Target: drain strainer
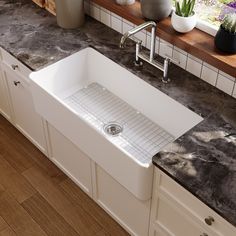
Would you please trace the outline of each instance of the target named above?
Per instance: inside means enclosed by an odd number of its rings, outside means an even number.
[[[123,130],[123,127],[119,124],[115,122],[111,122],[105,125],[104,126],[103,128],[105,133],[111,136],[116,136],[120,134]]]

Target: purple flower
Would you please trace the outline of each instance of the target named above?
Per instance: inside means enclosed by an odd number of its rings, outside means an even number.
[[[219,16],[218,19],[221,21],[224,19],[225,15],[233,13],[236,13],[236,1],[232,1],[234,2],[231,2],[227,4],[224,6],[223,7]]]
[[[236,1],[232,2],[231,2],[226,5],[232,8],[235,9],[236,9]]]

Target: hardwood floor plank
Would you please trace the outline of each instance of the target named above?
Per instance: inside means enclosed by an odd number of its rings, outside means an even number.
[[[5,229],[1,231],[0,232],[0,236],[17,236],[15,232],[10,228],[9,227]]]
[[[68,200],[67,196],[54,184],[52,182],[47,174],[42,172],[38,167],[33,167],[24,172],[23,174],[28,180],[59,214],[63,216],[66,221],[82,236],[91,236],[100,231],[101,230],[101,226],[82,208]]]
[[[94,235],[95,236],[113,236],[113,235],[109,233],[104,230],[101,230],[101,231]]]
[[[5,192],[0,195],[0,214],[1,216],[14,232],[19,236],[46,236],[45,232],[41,229],[39,225],[33,220],[20,204],[15,200],[13,196],[6,192]]]
[[[5,191],[4,187],[0,184],[0,195],[1,193],[1,192]]]
[[[48,202],[38,193],[33,196],[21,204],[28,213],[41,227],[47,234],[49,236],[79,236],[79,235],[65,220],[62,216],[58,214],[52,206],[48,204]]]
[[[10,165],[14,168],[20,173],[33,166],[34,164],[34,162],[31,157],[20,148],[19,149],[18,145],[13,145],[11,140],[3,134],[2,135],[0,131],[0,155],[9,162]]]
[[[7,228],[9,226],[7,224],[1,216],[0,217],[0,232]]]
[[[19,203],[20,203],[24,201],[31,196],[36,193],[36,191],[25,178],[16,171],[0,154],[0,183],[3,187],[5,189],[11,193]]]
[[[91,215],[99,224],[103,226],[105,230],[111,234],[113,236],[128,236],[129,234],[114,220],[99,206],[81,190],[74,182],[69,179],[60,184],[60,187],[64,190],[67,195],[67,199],[72,199],[75,205],[79,205],[81,207]]]
[[[61,171],[42,153],[24,136],[9,122],[2,116],[0,114],[0,154],[20,173],[33,166],[34,164],[39,166],[48,173],[55,183],[59,183],[68,177]]]

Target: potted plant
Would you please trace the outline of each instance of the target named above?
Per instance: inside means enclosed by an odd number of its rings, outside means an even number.
[[[194,11],[195,1],[196,0],[183,0],[181,6],[179,0],[176,0],[175,3],[175,11],[173,11],[171,18],[171,22],[174,29],[179,32],[182,33],[186,33],[192,30],[196,25],[197,21],[196,16]]]
[[[215,47],[224,52],[232,54],[236,53],[236,13],[232,13],[225,16],[223,22],[220,27],[215,37]]]

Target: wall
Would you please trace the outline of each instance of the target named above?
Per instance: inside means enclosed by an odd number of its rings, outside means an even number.
[[[171,44],[157,37],[156,40],[156,53],[164,57],[166,55],[172,57],[180,62],[179,66],[212,85],[223,91],[236,99],[236,78],[233,77],[223,72],[201,60],[193,56]],[[89,0],[85,0],[85,7],[86,13],[92,17],[108,26],[113,29],[123,34],[124,33],[135,26],[134,24],[96,4],[92,3],[91,4]],[[145,31],[141,31],[135,36],[143,41],[143,46],[149,48],[150,42],[150,33]]]

